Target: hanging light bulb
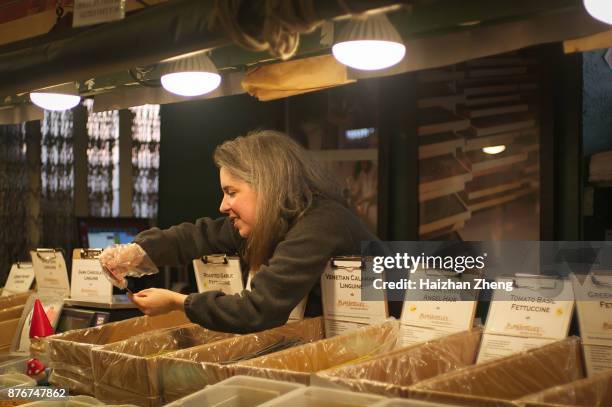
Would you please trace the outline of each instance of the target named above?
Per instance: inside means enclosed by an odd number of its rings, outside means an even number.
[[[196,53],[168,60],[161,66],[161,81],[163,88],[172,93],[183,96],[199,96],[210,92],[214,90],[220,85],[221,79],[214,64],[206,54],[207,53],[199,51]]]
[[[590,15],[596,19],[604,22],[608,24],[612,24],[612,1],[608,0],[584,0],[584,6],[587,11]]]
[[[363,70],[375,70],[387,68],[400,62],[405,54],[405,46],[400,35],[384,13],[352,19],[338,35],[332,48],[332,53],[338,61],[352,68]]]
[[[67,110],[77,106],[81,99],[78,93],[78,89],[76,83],[72,82],[70,83],[54,86],[38,90],[30,93],[30,100],[36,105],[46,110],[57,111]]]
[[[498,145],[496,146],[491,146],[485,147],[481,150],[485,153],[488,154],[493,155],[501,153],[506,150],[506,146],[504,145]]]

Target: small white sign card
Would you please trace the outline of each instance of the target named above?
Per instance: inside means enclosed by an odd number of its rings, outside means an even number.
[[[454,333],[473,328],[479,290],[475,288],[475,279],[481,275],[468,272],[461,273],[439,270],[420,270],[411,275],[411,280],[415,282],[406,292],[400,320],[400,337],[399,342],[402,347],[434,339]]]
[[[289,316],[287,322],[294,322],[303,320],[307,303],[308,297],[304,297],[292,311]],[[254,276],[254,272],[249,272],[246,285],[246,290],[251,290],[251,281]]]
[[[518,275],[512,278],[501,278],[496,281],[511,283],[513,287],[512,291],[495,290],[488,314],[477,363],[481,363],[501,357],[547,344],[567,337],[573,309],[574,301],[572,286],[570,280],[555,277]]]
[[[237,257],[229,257],[223,254],[214,254],[212,255],[206,255],[199,259],[193,260],[194,271],[198,290],[198,292],[213,291],[221,291],[228,295],[237,294],[241,293],[244,288],[239,258]]]
[[[113,287],[111,283],[104,274],[99,259],[102,249],[74,249],[73,254],[71,288],[71,299],[96,303],[102,303],[107,304],[113,302]]]
[[[612,370],[612,271],[596,271],[584,276],[571,275],[577,309],[580,332],[582,340],[587,372],[588,377],[604,371]]]
[[[42,294],[52,294],[64,297],[70,296],[70,287],[66,265],[62,252],[58,249],[52,249],[40,248],[29,252],[30,253],[35,273],[37,285],[37,291]]]
[[[369,287],[364,288],[363,284],[372,285],[373,280],[383,278],[380,274],[370,276],[365,274],[366,262],[371,262],[373,259],[351,256],[346,257],[335,257],[330,260],[321,277],[321,288],[326,337],[329,338],[368,325],[382,323],[388,316],[388,310],[385,291],[368,289],[368,299],[362,297],[363,291]]]
[[[8,296],[29,291],[34,281],[35,277],[34,269],[32,263],[28,262],[23,263],[19,262],[13,264],[11,268],[5,285],[2,290],[1,296]]]
[[[125,16],[125,0],[74,0],[73,21],[73,27],[77,27],[102,23],[123,19]]]

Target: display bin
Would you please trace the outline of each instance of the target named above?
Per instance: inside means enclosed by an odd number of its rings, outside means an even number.
[[[0,354],[5,354],[9,352],[14,337],[17,331],[19,325],[20,319],[19,317],[3,321],[0,321]]]
[[[28,292],[16,294],[4,297],[0,297],[0,309],[4,310],[5,309],[16,306],[23,306],[34,291],[28,291]]]
[[[260,332],[226,339],[215,343],[198,346],[166,355],[159,359],[159,368],[164,402],[170,402],[202,389],[207,385],[214,384],[233,375],[233,363],[289,347],[324,339],[323,319],[319,317],[287,324],[283,326]]]
[[[566,407],[570,406],[575,407],[605,407],[612,406],[612,371],[598,374],[592,377],[583,379],[560,386],[557,386],[526,397],[520,400],[527,407]]]
[[[199,345],[208,344],[235,336],[231,334],[212,331],[195,324],[191,324],[181,327],[154,332],[104,346],[91,350],[91,357],[95,387],[95,394],[98,399],[107,403],[122,403],[125,398],[116,396],[119,390],[133,394],[145,399],[160,399],[162,394],[159,375],[159,360],[162,355]],[[142,405],[151,405],[147,402]]]
[[[48,360],[48,366],[54,368],[50,378],[50,383],[56,386],[68,388],[71,394],[94,394],[93,377],[91,362],[91,353],[92,349],[131,338],[137,335],[157,330],[170,328],[188,324],[189,320],[183,312],[174,312],[153,317],[146,316],[133,318],[90,328],[75,330],[42,339],[42,343],[46,344],[46,350],[41,358]],[[39,341],[33,341],[33,347],[38,345]]]
[[[284,382],[266,379],[242,376],[235,376],[175,401],[166,406],[179,407],[221,406],[228,407],[245,407],[256,406],[294,390],[304,387],[300,384]]]
[[[347,407],[370,406],[385,399],[380,396],[369,394],[365,394],[313,386],[295,390],[265,403],[260,407],[282,407],[286,406],[297,407]]]
[[[531,394],[556,386],[568,383],[584,377],[579,338],[572,337],[520,353],[474,366],[468,367],[417,383],[409,388],[410,398],[473,407],[514,406],[519,405],[517,400]]]
[[[361,392],[366,392],[395,397],[405,397],[409,394],[408,387],[416,383],[475,363],[482,334],[482,328],[478,327],[471,330],[450,335],[426,342],[401,348],[379,356],[365,362],[330,369],[319,372],[311,378],[311,384],[327,387],[332,387]]]
[[[418,400],[410,399],[405,399],[395,398],[393,399],[388,399],[372,405],[372,407],[453,407],[453,404],[446,404],[430,402]]]
[[[0,355],[0,375],[10,373],[20,373],[24,374],[27,372],[27,368],[26,364],[28,357],[21,356],[7,355]]]
[[[20,318],[24,309],[24,303],[31,293],[24,293],[6,297],[0,297],[0,354],[9,352],[14,337],[19,324]]]
[[[9,320],[18,319],[20,318],[22,314],[24,309],[24,305],[17,305],[9,307],[0,309],[0,321],[5,321]]]
[[[268,356],[263,356],[247,361],[237,363],[234,367],[234,373],[238,375],[245,375],[309,384],[312,373],[349,363],[357,363],[393,349],[398,338],[399,322],[395,320],[389,320],[381,324],[364,327],[345,334],[278,352]]]

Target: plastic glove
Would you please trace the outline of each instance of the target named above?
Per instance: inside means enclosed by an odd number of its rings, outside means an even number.
[[[141,277],[145,275],[156,274],[159,270],[141,246],[135,243],[116,245],[110,246],[103,250],[100,256],[100,262],[104,271],[106,276],[113,285],[121,289],[127,289],[127,283],[126,276],[133,277]]]

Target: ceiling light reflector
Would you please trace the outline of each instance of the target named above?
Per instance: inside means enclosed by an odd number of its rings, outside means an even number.
[[[387,68],[398,63],[403,59],[406,49],[401,37],[384,13],[351,20],[336,38],[332,50],[334,57],[340,62],[352,68],[363,70],[375,70]]]

